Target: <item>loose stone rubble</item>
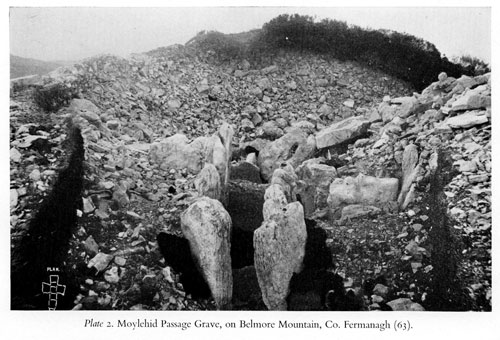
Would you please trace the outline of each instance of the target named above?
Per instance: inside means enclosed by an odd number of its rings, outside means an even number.
[[[257,274],[267,308],[284,309],[288,282],[293,272],[299,271],[305,234],[304,216],[317,219],[328,234],[339,272],[356,282],[381,273],[391,275],[391,293],[368,301],[374,310],[390,298],[425,300],[425,290],[416,283],[418,275],[432,275],[426,243],[429,230],[422,226],[427,216],[419,207],[421,197],[417,187],[431,174],[438,147],[447,151],[457,172],[445,189],[454,228],[465,241],[459,273],[479,309],[491,308],[491,74],[456,79],[443,75],[418,95],[402,82],[352,63],[326,60],[314,55],[290,53],[275,57],[267,66],[233,62],[215,65],[187,47],[174,46],[126,58],[98,56],[38,79],[35,84],[61,83],[81,89],[80,96],[56,114],[43,113],[34,105],[26,91],[15,94],[10,103],[11,139],[11,184],[10,195],[12,239],[21,238],[38,202],[48,192],[65,153],[62,147],[68,122],[81,127],[86,147],[86,183],[79,223],[69,256],[69,265],[83,264],[105,275],[84,278],[74,308],[191,310],[222,308],[230,302],[232,275],[226,275],[227,259],[217,268],[207,264],[202,265],[216,301],[194,301],[186,296],[176,276],[162,266],[153,237],[161,230],[181,235],[180,215],[202,195],[226,201],[231,165],[231,149],[254,144],[259,152],[257,159],[261,177],[272,184],[266,191],[263,226],[255,233]],[[398,310],[420,310],[406,301],[391,304]],[[285,161],[294,170],[293,174],[280,167]],[[269,237],[273,232],[283,238],[275,242]],[[335,154],[342,163],[331,167]],[[221,244],[225,255],[230,244]],[[363,256],[370,259],[362,269]],[[392,273],[391,266],[402,272]],[[284,206],[287,213],[278,213]]]

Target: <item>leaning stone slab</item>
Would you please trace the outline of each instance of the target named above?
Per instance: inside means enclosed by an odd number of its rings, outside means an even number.
[[[352,140],[366,133],[370,125],[370,121],[357,117],[351,117],[339,122],[335,123],[328,127],[320,131],[316,135],[316,144],[318,149],[337,145],[347,141]]]

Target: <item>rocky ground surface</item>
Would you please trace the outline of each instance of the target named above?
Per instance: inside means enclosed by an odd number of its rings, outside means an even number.
[[[355,176],[359,173],[380,177],[404,178],[403,155],[409,143],[417,146],[418,180],[428,177],[435,147],[440,145],[453,160],[457,173],[445,189],[449,211],[461,249],[460,276],[473,302],[472,310],[490,310],[491,305],[491,104],[483,102],[489,95],[489,77],[451,79],[444,76],[421,94],[419,104],[407,98],[413,92],[407,85],[383,74],[355,65],[304,54],[285,54],[270,60],[268,65],[252,65],[246,61],[217,64],[207,62],[207,57],[180,45],[125,59],[109,56],[95,57],[71,68],[59,69],[50,79],[80,88],[80,100],[54,114],[44,113],[33,103],[29,87],[11,95],[11,232],[13,240],[22,236],[39,202],[46,194],[66,157],[64,146],[66,116],[80,114],[86,150],[85,187],[77,230],[71,240],[68,266],[78,273],[81,291],[75,302],[75,309],[189,310],[216,309],[212,300],[195,300],[185,293],[176,273],[164,263],[155,240],[160,230],[180,234],[179,215],[195,198],[193,186],[195,174],[187,169],[165,169],[150,156],[151,145],[176,133],[184,133],[189,139],[214,134],[224,120],[235,127],[234,148],[261,137],[273,140],[282,136],[295,124],[306,124],[314,134],[350,116],[365,116],[371,123],[368,133],[335,154],[343,163],[336,168],[340,177]],[[364,292],[367,306],[377,310],[377,303],[403,297],[425,305],[427,278],[433,272],[428,246],[430,226],[422,194],[416,191],[413,202],[403,209],[388,209],[365,216],[331,220],[325,211],[316,211],[314,217],[326,231],[338,272],[345,278],[345,286],[359,289],[366,280],[385,276],[383,287]],[[476,89],[482,87],[482,92],[457,100],[469,88]]]

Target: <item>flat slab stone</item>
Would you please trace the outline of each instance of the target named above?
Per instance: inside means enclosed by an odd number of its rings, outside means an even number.
[[[362,118],[352,117],[333,124],[325,129],[322,130],[316,134],[316,143],[318,149],[337,145],[360,136],[366,133],[371,123],[369,121]]]

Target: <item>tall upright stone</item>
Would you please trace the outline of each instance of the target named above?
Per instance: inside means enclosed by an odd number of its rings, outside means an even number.
[[[254,259],[259,285],[261,289],[263,300],[269,310],[286,310],[287,306],[286,299],[289,293],[290,280],[293,274],[301,272],[304,257],[307,234],[302,205],[298,202],[294,202],[287,205],[282,209],[282,213],[273,215],[270,219],[264,221],[262,225],[254,233]]]
[[[191,205],[181,216],[181,227],[184,235],[189,242],[191,251],[196,264],[203,276],[209,287],[218,309],[230,309],[232,296],[232,275],[230,249],[230,241],[232,224],[230,216],[219,201],[206,197],[202,197]]]
[[[213,164],[206,163],[204,167],[197,176],[194,182],[194,184],[199,196],[206,196],[210,198],[220,200],[221,198],[221,183],[219,174],[216,168]]]

